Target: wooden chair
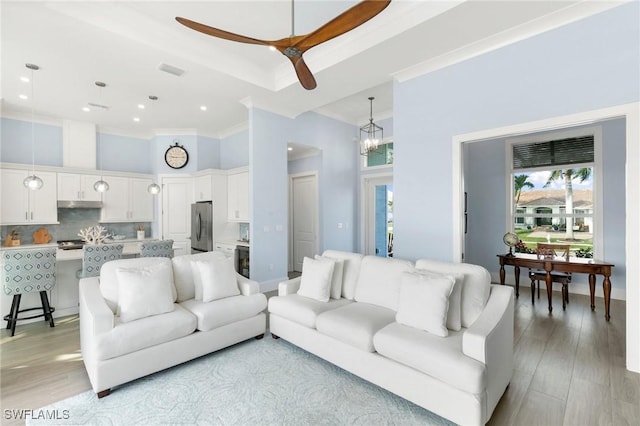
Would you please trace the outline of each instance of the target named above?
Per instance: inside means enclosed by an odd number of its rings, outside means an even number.
[[[537,243],[536,254],[539,259],[550,257],[548,258],[564,257],[568,262],[570,251],[570,244],[565,244]],[[571,273],[551,271],[551,281],[563,284],[562,285],[562,294],[563,310],[565,310],[566,306],[569,302],[568,291],[568,285],[571,281]],[[540,298],[540,281],[546,281],[546,271],[539,269],[529,270],[529,276],[531,280],[531,288],[532,304],[535,304],[535,300],[534,296],[536,283],[537,283],[537,297]]]
[[[116,244],[85,244],[83,247],[83,255],[82,270],[78,271],[76,275],[79,278],[94,277],[100,275],[100,270],[103,264],[109,261],[120,259],[122,256],[123,244],[118,243]]]
[[[35,318],[43,316],[45,321],[49,322],[50,328],[55,326],[52,313],[56,310],[49,303],[47,292],[55,287],[56,280],[55,276],[56,266],[56,247],[51,248],[21,249],[4,250],[2,256],[2,276],[5,294],[13,297],[10,313],[3,318],[7,323],[7,329],[11,330],[11,336],[15,335],[16,321]],[[20,310],[21,294],[39,292],[42,306]],[[19,318],[19,313],[42,309],[42,314]]]
[[[172,238],[167,240],[148,241],[141,243],[140,250],[140,257],[159,257],[172,258],[174,253],[173,252],[173,242]]]

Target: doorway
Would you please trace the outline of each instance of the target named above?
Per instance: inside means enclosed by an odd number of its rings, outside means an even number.
[[[291,237],[290,244],[290,271],[302,272],[303,257],[309,257],[313,258],[318,252],[318,177],[316,172],[290,175],[290,233]]]
[[[385,176],[372,178],[365,178],[364,183],[364,192],[365,196],[364,205],[365,210],[364,239],[365,254],[383,257],[393,257],[393,178],[390,174]]]

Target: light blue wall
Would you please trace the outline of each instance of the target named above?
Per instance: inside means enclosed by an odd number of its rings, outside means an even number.
[[[105,170],[127,172],[151,173],[153,169],[150,144],[148,140],[124,136],[99,133],[96,140],[96,151],[97,159],[96,164],[97,168]],[[102,157],[102,166],[99,158]]]
[[[32,129],[31,122],[5,118],[0,118],[0,162],[27,164],[32,164]],[[35,123],[33,130],[33,139],[35,150],[35,164],[51,166],[62,166],[63,161],[62,152],[62,129],[58,126]]]
[[[507,231],[506,186],[508,179],[506,159],[506,140],[502,138],[489,141],[465,144],[463,158],[465,187],[468,194],[468,232],[466,236],[465,261],[471,263],[478,264],[497,274],[499,269],[495,254],[506,252],[506,248],[502,241],[502,235]],[[603,162],[602,166],[603,182],[603,227],[602,231],[604,251],[599,257],[616,265],[613,269],[611,279],[613,288],[625,288],[626,265],[625,252],[626,229],[625,224],[625,150],[626,140],[624,119],[603,121],[594,125],[602,126],[603,144]],[[591,124],[585,126],[578,126],[574,129],[595,126]]]
[[[294,119],[290,119],[254,108],[250,113],[250,160],[252,195],[252,237],[252,279],[267,281],[286,276],[288,259],[288,173],[286,148],[288,141],[317,147],[322,151],[320,156],[293,162],[291,170],[296,172],[317,170],[319,178],[320,231],[319,240],[320,252],[329,248],[339,250],[354,251],[356,246],[357,184],[357,145],[354,141],[356,127],[313,113],[306,113]],[[283,231],[274,231],[279,224],[283,227]],[[342,223],[343,227],[338,229],[338,223]],[[265,225],[270,230],[265,233]]]
[[[290,175],[294,174],[298,174],[312,171],[319,172],[322,167],[322,154],[321,152],[316,155],[299,159],[288,161],[288,172]]]
[[[395,156],[394,179],[395,251],[398,257],[409,259],[424,257],[453,261],[452,172],[452,140],[455,135],[633,102],[640,100],[640,31],[638,21],[640,3],[633,2],[469,60],[402,83],[394,82],[394,146]]]
[[[198,145],[197,166],[198,170],[209,169],[207,168],[220,169],[221,167],[221,163],[220,140],[202,136],[198,136]]]
[[[246,129],[222,139],[220,142],[220,168],[225,170],[249,165],[249,131]]]

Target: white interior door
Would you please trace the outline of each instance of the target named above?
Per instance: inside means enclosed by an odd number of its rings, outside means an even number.
[[[174,239],[175,255],[190,254],[191,219],[191,214],[190,212],[193,195],[192,186],[192,178],[188,177],[166,177],[162,179],[162,239]]]
[[[291,245],[291,266],[294,271],[302,272],[302,265],[304,257],[313,257],[318,251],[318,205],[317,174],[305,175],[291,176],[290,181],[291,207],[291,234],[292,238]]]

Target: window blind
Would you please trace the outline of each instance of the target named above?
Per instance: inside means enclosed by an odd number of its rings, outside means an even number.
[[[512,146],[513,152],[513,170],[520,169],[547,166],[564,166],[573,164],[588,163],[594,162],[594,138],[592,134],[588,136],[576,137],[543,142],[515,144]]]

